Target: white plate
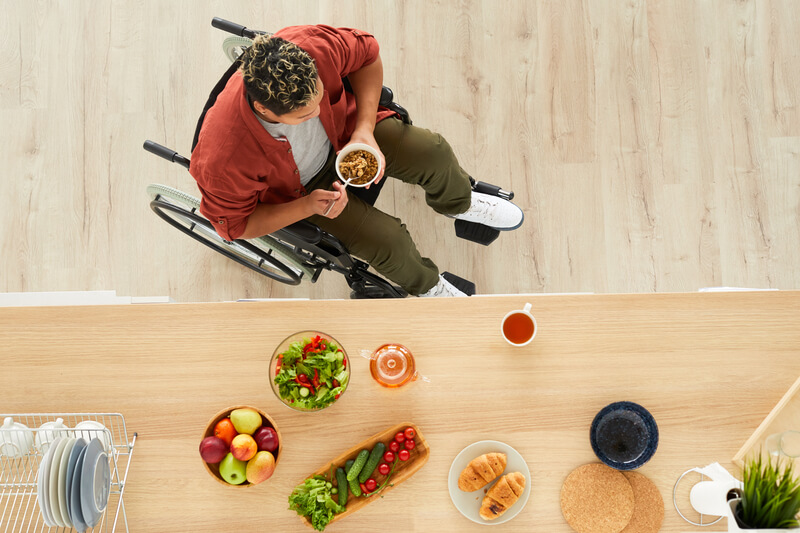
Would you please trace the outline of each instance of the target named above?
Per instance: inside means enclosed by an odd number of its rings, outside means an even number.
[[[66,482],[69,460],[77,439],[70,437],[62,452],[60,463],[58,478],[58,490],[59,508],[61,512],[61,517],[67,527],[72,527],[72,523],[69,517],[66,495]]]
[[[69,499],[70,513],[75,529],[81,533],[85,531],[88,527],[85,522],[82,512],[80,499],[81,497],[81,484],[82,470],[85,454],[87,448],[85,442],[81,439],[84,443],[83,448],[79,452],[71,482],[71,488],[69,492]]]
[[[89,527],[93,528],[99,521],[107,504],[110,492],[110,468],[107,454],[103,451],[103,442],[97,438],[93,438],[86,449],[81,475],[81,508],[84,519]]]
[[[474,443],[463,449],[456,457],[451,466],[448,478],[448,486],[451,499],[458,510],[466,517],[476,523],[486,525],[493,525],[500,524],[512,519],[523,509],[530,495],[532,482],[529,469],[525,461],[519,453],[509,445],[498,441],[487,440]],[[507,465],[502,475],[514,472],[521,472],[526,478],[525,488],[522,495],[508,510],[496,519],[488,521],[480,517],[479,511],[485,494],[484,489],[492,488],[496,480],[476,491],[470,492],[465,492],[458,488],[458,479],[462,471],[472,460],[481,455],[492,452],[505,453],[507,457]]]
[[[51,515],[49,501],[49,485],[50,461],[60,438],[59,436],[52,442],[47,451],[42,457],[39,468],[39,477],[37,487],[37,500],[46,526],[51,527],[57,526]]]
[[[60,466],[61,456],[68,441],[65,437],[59,441],[51,458],[50,465],[49,482],[48,491],[49,497],[48,501],[52,518],[59,527],[66,527],[61,517],[58,494],[58,478]]]
[[[71,452],[78,439],[71,437],[68,438],[61,455],[58,476],[58,485],[57,490],[59,506],[62,520],[68,528],[72,526],[67,507],[66,492],[66,480],[69,460]]]

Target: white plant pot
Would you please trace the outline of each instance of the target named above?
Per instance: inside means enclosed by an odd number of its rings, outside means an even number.
[[[740,528],[735,517],[735,511],[741,500],[739,498],[728,501],[728,533],[771,533],[800,532],[800,528],[782,529],[744,529]]]

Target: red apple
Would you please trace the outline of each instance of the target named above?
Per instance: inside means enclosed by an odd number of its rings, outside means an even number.
[[[257,452],[257,444],[251,435],[242,433],[235,436],[230,447],[230,452],[232,453],[233,457],[241,461],[249,461]]]
[[[215,436],[209,436],[202,440],[199,446],[199,451],[202,459],[208,463],[218,463],[226,456],[229,451],[228,445],[221,439]]]
[[[252,435],[257,444],[259,451],[268,451],[272,453],[276,452],[279,445],[277,433],[274,429],[270,427],[262,426]]]

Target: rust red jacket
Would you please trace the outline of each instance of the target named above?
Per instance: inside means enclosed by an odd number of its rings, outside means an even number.
[[[241,73],[236,72],[207,113],[195,148],[191,157],[190,172],[197,182],[202,195],[200,212],[211,221],[218,233],[228,241],[243,235],[249,216],[259,203],[282,203],[294,200],[306,194],[288,142],[273,138],[258,121],[248,103]],[[324,89],[319,117],[330,141],[337,152],[349,141],[355,125],[356,112],[355,97],[344,90],[342,78],[375,61],[379,52],[378,43],[372,35],[359,30],[318,25],[289,27],[278,31],[275,35],[293,43],[308,52],[315,61]],[[392,111],[380,108],[377,113],[377,122],[393,115]]]

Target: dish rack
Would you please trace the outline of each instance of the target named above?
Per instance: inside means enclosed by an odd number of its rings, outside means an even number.
[[[42,424],[62,419],[67,428],[53,428],[42,430],[52,432],[57,436],[78,437],[87,435],[85,429],[73,430],[78,423],[89,420],[102,423],[106,430],[90,430],[99,433],[105,433],[111,477],[110,497],[100,522],[90,531],[97,532],[115,532],[118,524],[124,525],[124,531],[129,531],[123,500],[124,489],[137,434],[129,441],[124,416],[118,413],[50,413],[42,414],[20,413],[16,414],[0,414],[0,421],[11,416],[16,423],[24,424],[35,438]],[[34,445],[26,454],[16,458],[0,454],[0,532],[20,532],[53,530],[66,528],[47,528],[37,502],[37,486],[39,467],[44,453]],[[5,431],[25,432],[24,428]]]

